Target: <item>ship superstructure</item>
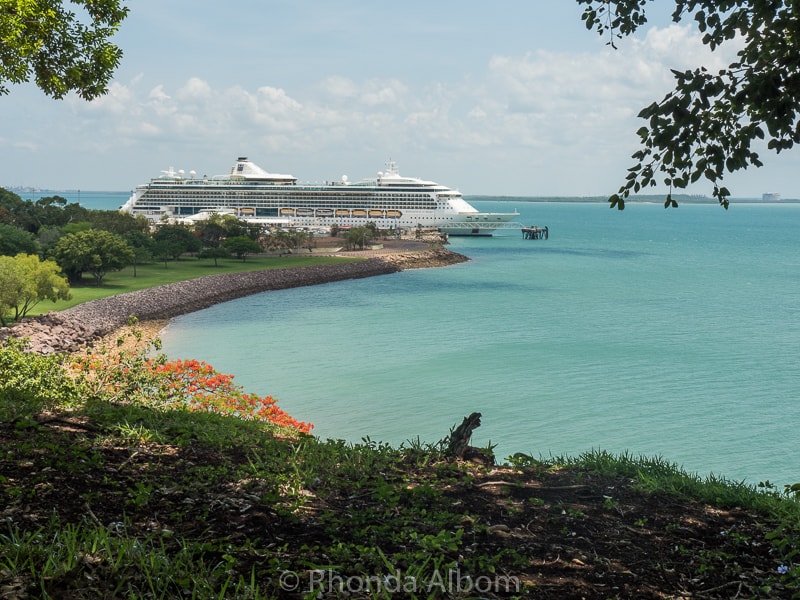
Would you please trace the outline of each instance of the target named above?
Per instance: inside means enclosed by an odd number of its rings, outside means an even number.
[[[210,177],[169,169],[147,183],[138,186],[121,210],[146,216],[154,222],[164,219],[193,220],[214,212],[231,214],[248,221],[284,227],[327,227],[335,224],[341,227],[360,226],[372,221],[380,229],[436,228],[451,235],[489,235],[514,219],[518,213],[482,213],[470,205],[459,192],[434,182],[400,175],[394,162],[390,161],[385,172],[379,172],[375,177],[350,183],[345,176],[341,180],[316,184],[300,184],[295,176],[268,172],[245,157],[239,157],[228,175]]]

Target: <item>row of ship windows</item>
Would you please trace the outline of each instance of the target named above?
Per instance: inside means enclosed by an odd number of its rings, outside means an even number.
[[[209,192],[205,190],[151,190],[145,193],[145,197],[153,196],[158,197],[191,197],[214,198],[234,198],[285,199],[288,195],[279,191],[272,193],[267,193],[255,191],[251,192]],[[413,199],[429,199],[433,195],[429,193],[372,193],[374,192],[339,194],[333,195],[329,193],[318,194],[309,192],[307,193],[292,193],[291,198],[296,199],[325,199],[338,201],[349,197],[353,199],[377,198],[398,199],[406,200]]]
[[[336,223],[345,224],[362,224],[367,221],[398,221],[402,215],[385,215],[379,216],[366,214],[361,216],[319,215],[315,216],[311,215],[296,215],[295,217],[300,218],[317,220],[326,219],[324,220],[335,219]],[[196,214],[202,210],[207,210],[215,208],[213,207],[175,207],[174,214],[181,216],[188,216]],[[295,216],[285,215],[280,214],[277,209],[267,209],[255,208],[255,217],[287,217],[294,218]],[[416,216],[414,222],[434,221],[441,222],[443,217],[430,216]],[[140,208],[136,209],[143,214],[160,214],[160,211],[148,211]],[[244,214],[240,216],[252,216],[252,214]],[[445,219],[452,221],[452,216]]]
[[[136,205],[149,205],[154,206],[167,204],[171,205],[192,206],[203,204],[209,204],[219,206],[242,207],[248,206],[279,207],[344,208],[393,208],[397,209],[410,208],[417,208],[430,210],[449,206],[449,203],[430,199],[397,201],[383,199],[361,200],[344,200],[336,201],[317,199],[234,199],[227,199],[214,197],[180,198],[148,197],[137,200]]]
[[[228,202],[223,199],[210,197],[190,199],[158,198],[148,197],[137,202],[137,206],[159,206],[167,204],[177,206],[196,206],[202,204],[217,206],[234,206],[273,207],[277,208],[287,206],[288,203],[284,200],[271,200],[255,199],[247,200],[241,199],[234,202]],[[366,203],[362,201],[342,201],[334,203],[327,201],[314,201],[310,199],[304,199],[303,205],[312,208],[377,208],[400,209],[415,209],[432,210],[445,208],[446,204],[434,202],[430,200],[413,202],[409,201],[401,202],[385,201],[381,200]],[[299,205],[300,203],[296,201],[290,205]]]

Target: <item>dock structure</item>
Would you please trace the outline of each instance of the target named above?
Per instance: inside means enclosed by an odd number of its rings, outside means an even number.
[[[521,228],[523,239],[530,240],[541,240],[539,239],[547,240],[549,236],[549,231],[547,226],[541,227],[533,225],[529,227],[525,227]]]

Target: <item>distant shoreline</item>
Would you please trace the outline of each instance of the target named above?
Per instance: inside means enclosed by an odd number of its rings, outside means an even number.
[[[569,196],[559,197],[533,196],[529,197],[465,195],[464,198],[469,201],[487,201],[545,203],[608,203],[608,196],[573,197]],[[716,199],[703,196],[681,195],[672,194],[672,198],[679,204],[691,204],[714,205],[720,204]],[[777,201],[773,200],[765,201],[759,198],[732,198],[731,203],[775,205],[786,204],[800,204],[800,199],[785,198]],[[626,199],[626,204],[664,204],[666,194],[657,195],[637,196]]]

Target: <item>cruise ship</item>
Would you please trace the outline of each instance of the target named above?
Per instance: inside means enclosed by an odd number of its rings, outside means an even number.
[[[176,171],[172,168],[136,188],[121,210],[142,215],[155,222],[167,219],[180,221],[201,219],[212,213],[230,214],[247,221],[288,228],[353,227],[372,222],[380,229],[435,228],[450,235],[489,236],[498,229],[508,226],[519,213],[481,213],[465,200],[459,192],[434,182],[400,175],[394,162],[390,161],[385,172],[378,172],[376,177],[350,183],[345,175],[338,181],[315,184],[299,183],[294,176],[267,172],[246,157],[239,157],[227,175],[198,177],[195,171]]]

